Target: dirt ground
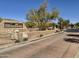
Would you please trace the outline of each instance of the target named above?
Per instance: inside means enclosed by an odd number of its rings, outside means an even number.
[[[45,35],[53,33],[55,33],[55,30],[47,30],[45,31],[30,31],[28,34],[29,38],[36,38],[41,36],[39,35]]]
[[[50,34],[56,32],[53,30],[47,30],[45,31],[31,31],[28,33],[29,39],[32,39],[40,37],[41,34],[44,35]],[[11,38],[5,35],[0,35],[0,45],[3,45],[9,43],[14,43],[14,41],[10,39]]]

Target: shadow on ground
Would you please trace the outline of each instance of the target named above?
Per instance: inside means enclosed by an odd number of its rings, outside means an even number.
[[[73,38],[64,38],[65,41],[73,43],[79,43],[79,39]]]
[[[77,34],[68,34],[67,36],[79,37],[79,35]]]

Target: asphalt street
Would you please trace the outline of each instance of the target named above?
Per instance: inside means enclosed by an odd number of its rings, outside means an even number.
[[[65,41],[65,38],[67,38],[67,35],[64,33],[61,34],[53,35],[49,37],[45,38],[43,38],[43,40],[38,41],[34,43],[27,45],[24,46],[16,49],[12,50],[2,53],[0,53],[0,57],[9,58],[65,58],[63,57],[67,58],[70,57],[68,58],[73,57],[78,57],[79,44],[75,42],[71,42]]]

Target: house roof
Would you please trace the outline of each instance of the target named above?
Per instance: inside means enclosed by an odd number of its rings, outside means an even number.
[[[6,22],[15,23],[23,23],[13,19],[2,19],[1,23],[2,21],[2,23]]]

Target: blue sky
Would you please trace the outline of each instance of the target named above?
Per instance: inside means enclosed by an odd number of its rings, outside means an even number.
[[[44,0],[0,0],[0,17],[5,18],[17,19],[17,20],[21,21],[25,21],[26,20],[26,16],[25,16],[29,10],[35,8],[33,9],[37,9],[40,5],[40,4],[44,2]],[[72,23],[79,22],[79,0],[48,0],[48,11],[49,11],[53,10],[51,9],[55,7],[60,11],[60,16],[66,19],[70,19],[70,20]]]

